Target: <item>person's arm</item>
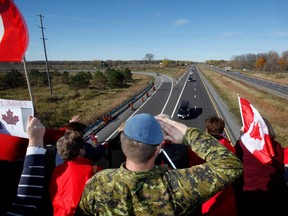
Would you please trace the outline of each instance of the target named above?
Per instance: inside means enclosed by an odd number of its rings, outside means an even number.
[[[44,144],[43,139],[45,132],[45,126],[36,118],[29,117],[27,126],[26,128],[29,140],[29,142],[24,161],[24,165],[23,169],[18,186],[17,195],[11,207],[7,213],[7,215],[33,215],[37,209],[38,206],[42,198],[44,181],[45,161],[45,155],[46,149],[44,149]]]
[[[205,160],[209,158],[211,154],[209,152],[212,146],[215,150],[215,153],[221,153],[223,149],[230,153],[226,157],[226,151],[220,155],[225,158],[229,156],[227,159],[231,159],[238,163],[234,164],[240,167],[242,171],[242,163],[237,156],[233,156],[227,148],[222,146],[213,136],[200,130],[196,128],[190,128],[184,124],[173,120],[166,117],[157,117],[158,121],[160,122],[161,126],[165,133],[164,139],[169,140],[174,143],[179,144],[183,143],[190,146],[191,149],[200,157]],[[214,152],[211,152],[213,156]]]
[[[90,159],[91,161],[96,162],[100,160],[104,155],[105,157],[106,149],[106,145],[101,144],[101,143],[96,147],[92,146],[91,144],[86,142],[85,145],[85,153],[84,157]]]
[[[190,146],[191,150],[197,154],[200,158],[204,159],[206,163],[193,167],[189,168],[192,175],[188,175],[186,179],[181,178],[189,185],[193,177],[193,187],[202,188],[195,193],[199,193],[199,196],[205,199],[223,189],[227,185],[235,181],[241,174],[243,169],[243,165],[239,158],[221,144],[212,136],[196,128],[190,128],[179,122],[165,118],[157,118],[160,123],[162,128],[167,134],[164,138],[176,143],[183,143]],[[203,179],[210,179],[210,181],[203,181]]]

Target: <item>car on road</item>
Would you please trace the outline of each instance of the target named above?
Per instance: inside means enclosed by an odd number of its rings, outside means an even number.
[[[194,82],[195,80],[191,77],[189,77],[187,81],[190,82]]]
[[[178,110],[177,116],[178,118],[187,119],[190,117],[190,104],[188,100],[182,100],[180,106]]]

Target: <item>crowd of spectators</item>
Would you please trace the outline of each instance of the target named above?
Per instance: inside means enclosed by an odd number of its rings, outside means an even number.
[[[279,143],[275,140],[276,136],[271,124],[265,119],[276,153],[271,165],[262,165],[245,147],[239,138],[235,146],[226,138],[224,133],[225,123],[223,119],[213,116],[206,119],[206,131],[201,131],[196,128],[191,128],[170,118],[166,115],[153,116],[145,113],[135,115],[122,124],[116,137],[105,143],[99,143],[96,139],[90,143],[84,141],[83,136],[86,125],[80,123],[80,116],[73,116],[65,127],[58,129],[47,129],[36,117],[29,117],[26,128],[28,139],[0,134],[1,142],[6,144],[5,148],[1,148],[0,159],[1,176],[0,215],[104,215],[108,214],[113,215],[121,214],[132,215],[155,215],[159,214],[170,215],[221,215],[238,216],[261,212],[261,216],[270,213],[288,214],[284,206],[288,196],[286,157],[288,149],[282,149]],[[109,168],[102,168],[96,165],[98,161],[103,158],[109,161]],[[113,162],[113,151],[118,151],[122,159],[117,163]]]

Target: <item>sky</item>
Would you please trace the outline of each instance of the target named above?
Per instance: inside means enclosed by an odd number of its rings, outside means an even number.
[[[39,1],[31,0],[13,0],[24,17],[29,33],[29,43],[25,56],[27,61],[45,60],[45,56],[40,23],[40,15],[43,15],[42,21],[44,29],[45,43],[48,60],[70,61],[75,60],[83,61],[100,60],[142,60],[147,53],[154,54],[154,60],[184,60],[202,62],[208,60],[230,60],[235,56],[249,54],[267,53],[271,51],[277,51],[281,57],[282,52],[288,50],[288,0],[243,0],[239,1],[229,0],[103,0],[43,0]]]

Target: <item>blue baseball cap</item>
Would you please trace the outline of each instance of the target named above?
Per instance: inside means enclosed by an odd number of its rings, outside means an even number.
[[[135,115],[131,118],[126,121],[124,129],[124,134],[129,138],[142,143],[150,145],[158,145],[164,140],[163,135],[161,127],[159,122],[152,115],[145,113],[141,113],[143,114],[139,114]]]

